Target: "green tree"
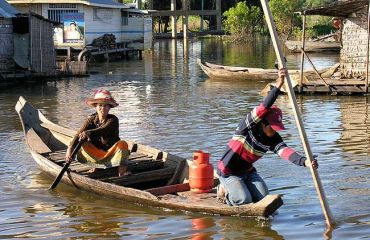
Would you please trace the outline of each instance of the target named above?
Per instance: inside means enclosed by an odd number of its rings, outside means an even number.
[[[224,24],[224,29],[231,34],[238,40],[240,40],[247,37],[254,33],[261,27],[262,23],[262,14],[260,8],[254,6],[250,6],[252,7],[247,6],[246,2],[240,2],[236,4],[236,6],[231,8],[222,15],[225,17]]]
[[[283,38],[288,38],[291,34],[293,30],[294,26],[300,26],[301,24],[301,19],[298,15],[293,13],[302,8],[302,1],[282,0],[271,0],[269,3],[271,10],[276,26],[278,32],[283,35]]]
[[[337,1],[335,0],[306,0],[304,4],[305,6],[309,8],[314,7],[316,7],[328,4]]]

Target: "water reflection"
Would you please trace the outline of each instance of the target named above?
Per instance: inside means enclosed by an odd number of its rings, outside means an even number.
[[[51,180],[41,175],[25,146],[20,124],[13,106],[21,94],[35,106],[43,111],[48,118],[60,124],[73,128],[79,127],[88,114],[94,112],[84,102],[94,89],[105,88],[111,90],[121,105],[111,111],[119,117],[121,136],[189,158],[195,150],[202,149],[211,153],[211,162],[215,164],[223,152],[227,142],[240,119],[262,99],[259,93],[266,83],[221,79],[208,79],[197,65],[196,58],[200,57],[207,61],[230,65],[271,68],[276,59],[268,40],[263,39],[243,46],[212,39],[190,40],[185,44],[178,40],[156,42],[154,51],[144,55],[144,60],[133,59],[124,62],[96,63],[89,65],[95,73],[87,78],[68,79],[31,86],[14,88],[0,94],[3,114],[0,115],[0,169],[0,237],[9,238],[16,236],[22,238],[101,238],[172,239],[196,238],[211,239],[233,238],[238,239],[252,238],[259,239],[321,239],[326,227],[309,171],[279,159],[270,153],[255,165],[265,179],[272,193],[283,194],[285,204],[269,223],[252,219],[230,218],[168,211],[139,206],[112,199],[108,199],[61,185],[54,194],[47,193]],[[346,239],[348,231],[354,238],[366,238],[370,233],[368,229],[370,205],[368,199],[369,193],[369,162],[368,97],[298,96],[298,103],[313,152],[319,155],[320,174],[332,212],[340,227],[333,232],[333,239]],[[287,129],[282,134],[288,145],[303,152],[288,98],[282,95],[276,103],[283,107],[284,119]],[[326,54],[311,58],[322,67],[328,66],[337,61],[338,57]],[[287,55],[289,66],[298,68],[300,64],[300,55]]]
[[[342,123],[341,127],[343,130],[341,134],[341,138],[338,140],[338,144],[347,152],[355,154],[364,155],[362,154],[369,155],[370,151],[369,149],[370,143],[370,130],[369,107],[369,101],[368,96],[364,97],[344,97],[340,105],[341,119]]]
[[[249,239],[286,239],[283,237],[279,233],[272,229],[268,221],[260,219],[260,222],[249,221],[244,219],[246,221],[241,221],[236,218],[225,218],[217,220],[217,224],[220,228],[219,233],[231,239],[243,239],[247,237]]]

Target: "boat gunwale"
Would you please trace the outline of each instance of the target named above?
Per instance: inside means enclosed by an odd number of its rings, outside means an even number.
[[[212,78],[225,79],[241,79],[249,81],[272,81],[278,79],[278,69],[251,68],[245,67],[229,66],[225,66],[211,63],[207,62],[202,62],[202,60],[198,58],[197,61],[198,64],[208,77]],[[299,74],[300,70],[289,70],[289,74]]]
[[[118,185],[111,183],[101,181],[97,179],[90,178],[79,173],[68,170],[66,174],[62,177],[62,182],[80,189],[114,198],[127,200],[134,203],[143,204],[148,204],[154,207],[170,209],[177,211],[192,211],[202,213],[230,216],[263,216],[265,217],[275,212],[283,203],[280,194],[270,195],[264,200],[254,203],[235,207],[215,202],[210,205],[205,205],[205,203],[198,205],[192,203],[191,199],[187,202],[181,200],[181,195],[166,194],[157,196],[147,191]],[[40,124],[45,121],[50,122],[42,113],[41,111],[35,108],[24,100],[24,106],[28,104],[32,111],[37,111],[39,119],[39,123],[25,123],[26,119],[19,111],[18,102],[16,109],[20,116],[27,144],[34,159],[43,172],[49,176],[54,177],[59,173],[62,167],[45,156],[32,149],[27,140],[26,128],[25,124],[29,130],[37,126],[42,128]],[[163,151],[163,157],[174,158],[166,160],[177,162],[181,158]],[[186,160],[187,168],[190,160]],[[212,196],[208,198],[215,201]],[[172,200],[166,200],[166,198],[172,198]],[[148,147],[158,151],[158,149]],[[194,197],[199,196],[195,193]],[[267,201],[268,205],[265,205]]]

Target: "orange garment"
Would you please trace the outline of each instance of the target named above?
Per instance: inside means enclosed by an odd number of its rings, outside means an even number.
[[[118,166],[123,166],[127,165],[129,154],[128,146],[125,141],[119,140],[121,141],[116,142],[112,147],[105,151],[96,147],[90,142],[85,142],[78,153],[77,158],[79,162],[85,163],[93,166],[97,168],[106,168]]]

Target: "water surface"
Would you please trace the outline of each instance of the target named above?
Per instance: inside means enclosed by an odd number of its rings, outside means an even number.
[[[201,40],[191,40],[185,45],[180,41],[165,40],[156,42],[152,53],[145,54],[143,60],[135,59],[123,62],[92,63],[88,68],[96,73],[84,78],[67,79],[36,85],[23,85],[0,91],[1,110],[0,123],[0,238],[74,239],[109,238],[134,239],[357,239],[370,239],[369,166],[369,96],[298,96],[297,100],[313,152],[319,156],[319,172],[333,216],[338,225],[334,231],[325,235],[326,227],[319,201],[308,169],[296,166],[269,153],[255,165],[273,194],[283,194],[284,205],[269,220],[252,218],[224,217],[172,211],[141,206],[80,191],[61,184],[54,193],[47,190],[52,180],[42,174],[34,162],[25,144],[20,122],[13,108],[20,94],[42,111],[52,121],[73,128],[78,128],[83,120],[94,111],[83,103],[93,90],[104,88],[111,90],[121,105],[111,111],[120,118],[121,137],[149,145],[190,159],[193,151],[200,149],[211,153],[211,161],[214,165],[221,155],[239,120],[264,98],[258,94],[267,83],[224,79],[208,79],[196,63],[197,58],[220,64],[272,68],[275,60],[273,49],[268,40],[260,39],[245,45],[237,45],[216,40],[205,39]],[[303,151],[288,98],[281,95],[276,102],[283,110],[287,130],[281,133],[288,145],[303,153]],[[319,69],[335,64],[338,60],[338,54],[311,55]],[[287,55],[288,67],[298,69],[300,65],[300,55]]]

